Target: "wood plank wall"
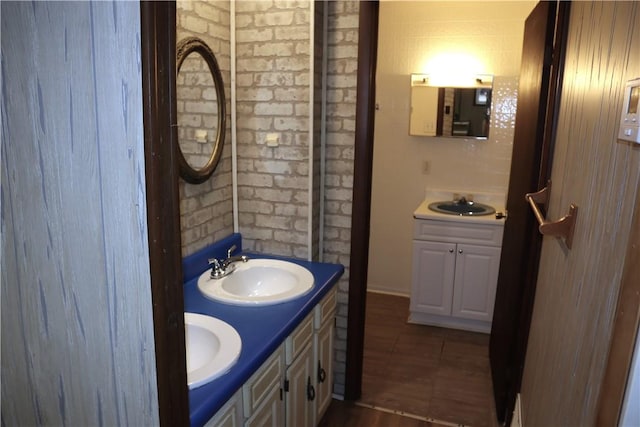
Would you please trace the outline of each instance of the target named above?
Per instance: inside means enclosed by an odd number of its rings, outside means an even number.
[[[141,82],[140,17],[138,2],[1,2],[2,61],[2,324],[2,425],[155,425],[159,423],[147,236]]]
[[[595,425],[595,414],[606,361],[628,240],[640,177],[640,146],[616,139],[626,80],[640,76],[640,2],[573,2],[571,12],[565,73],[563,85],[552,176],[553,184],[548,218],[555,219],[567,214],[570,202],[579,206],[576,232],[571,251],[555,237],[544,237],[537,290],[522,387],[523,426],[558,425]]]

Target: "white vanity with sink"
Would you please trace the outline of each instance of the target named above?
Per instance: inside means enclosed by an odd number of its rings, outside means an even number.
[[[500,214],[504,211],[504,196],[474,194],[474,199],[495,209],[495,213],[484,215],[465,215],[436,212],[428,207],[454,200],[451,193],[432,192],[427,194],[427,199],[414,211],[413,256],[413,270],[409,322],[488,333],[491,329],[495,296],[499,267],[504,221]]]
[[[227,426],[231,427],[274,426],[311,427],[317,425],[331,402],[333,384],[332,380],[334,323],[338,290],[334,288],[324,297],[286,339],[212,418],[206,423],[205,427]]]

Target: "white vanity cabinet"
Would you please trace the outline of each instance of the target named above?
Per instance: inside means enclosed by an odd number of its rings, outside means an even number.
[[[415,219],[413,250],[413,271],[409,322],[448,327],[483,332],[490,332],[499,267],[503,227],[503,223],[499,221],[495,223],[476,223],[462,220],[450,221],[423,219]]]
[[[265,361],[242,387],[214,416],[205,426],[213,426],[238,427],[242,425],[249,427],[259,426],[284,427],[312,427],[318,424],[330,403],[333,384],[333,340],[334,336],[337,290],[334,288],[325,296],[286,339],[284,343]]]
[[[243,386],[242,389],[244,408],[244,415],[246,419],[245,426],[249,427],[258,426],[265,426],[280,427],[284,425],[285,408],[282,393],[282,380],[284,376],[284,350],[282,345],[263,364],[250,378]]]
[[[335,323],[336,300],[337,290],[332,289],[290,336],[285,343],[287,368],[285,383],[286,426],[309,427],[317,425],[330,403],[333,384],[332,370],[333,366],[333,342]]]
[[[240,389],[225,404],[205,425],[205,427],[240,427],[244,425],[242,398],[242,393]]]
[[[337,290],[333,288],[315,308],[314,319],[314,361],[313,365],[314,369],[316,384],[316,407],[315,412],[314,425],[318,424],[331,402],[333,386],[333,346],[335,330],[335,318],[337,302]]]
[[[286,426],[312,427],[314,418],[315,384],[312,371],[313,361],[313,312],[305,319],[287,339],[285,343],[287,365],[284,383],[285,398]]]

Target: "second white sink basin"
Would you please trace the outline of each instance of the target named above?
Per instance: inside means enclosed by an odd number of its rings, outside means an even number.
[[[250,259],[246,262],[238,262],[233,273],[219,279],[210,279],[211,269],[207,270],[198,278],[198,288],[205,296],[221,302],[238,305],[268,305],[282,303],[300,297],[312,289],[314,282],[314,278],[310,271],[300,265],[286,261],[270,259]]]
[[[195,388],[211,381],[225,373],[236,363],[241,351],[241,338],[235,329],[227,323],[214,317],[192,313],[185,313],[185,334],[187,365],[187,380],[189,388]]]

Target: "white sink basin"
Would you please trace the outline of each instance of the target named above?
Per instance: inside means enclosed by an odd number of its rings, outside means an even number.
[[[198,278],[198,289],[207,297],[221,302],[238,305],[268,305],[282,303],[299,297],[310,291],[314,283],[313,276],[309,270],[297,264],[287,261],[268,259],[250,259],[246,262],[237,263],[234,272],[220,279],[210,279],[211,270],[207,270]]]
[[[196,388],[209,382],[227,372],[235,363],[240,355],[241,347],[241,338],[235,329],[227,323],[214,317],[192,313],[185,313],[185,333],[187,364],[187,380],[189,388]]]

